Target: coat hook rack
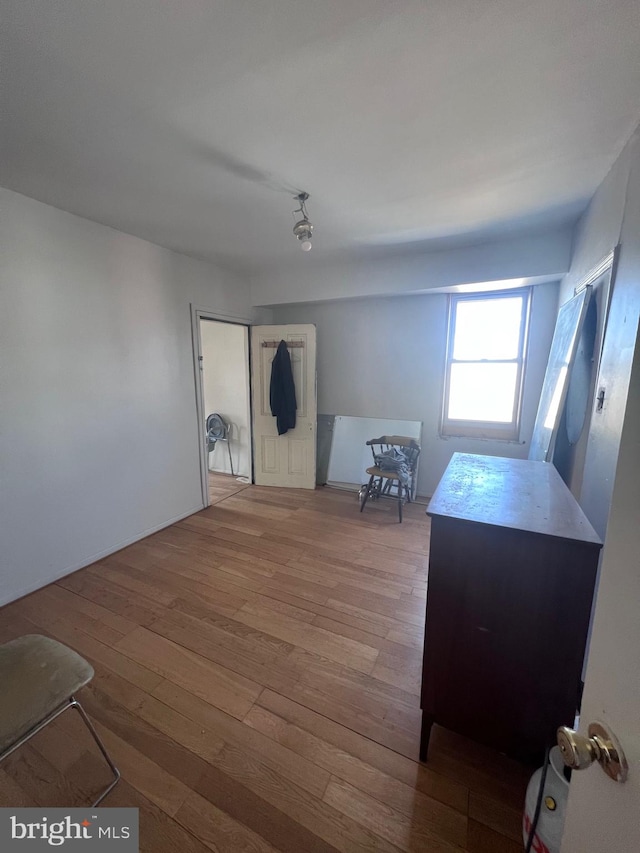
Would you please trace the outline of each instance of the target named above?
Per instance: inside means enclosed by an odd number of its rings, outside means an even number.
[[[287,348],[302,348],[305,346],[304,341],[291,341],[286,343]],[[276,348],[280,345],[280,341],[263,341],[262,344],[263,347]]]

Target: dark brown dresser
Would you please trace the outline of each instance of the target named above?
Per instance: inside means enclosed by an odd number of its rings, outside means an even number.
[[[551,463],[455,453],[426,510],[432,520],[421,700],[423,715],[420,758],[426,761],[431,727],[436,723],[526,762],[539,764],[546,745],[554,743],[557,726],[573,723],[580,696],[582,668],[601,541]]]

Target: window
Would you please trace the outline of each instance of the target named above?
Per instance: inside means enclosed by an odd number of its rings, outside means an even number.
[[[449,324],[444,401],[441,430],[443,435],[477,437],[517,440],[519,436],[519,424],[531,290],[530,288],[488,294],[454,295],[449,296]]]

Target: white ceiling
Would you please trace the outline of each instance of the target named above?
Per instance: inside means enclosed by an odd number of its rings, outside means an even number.
[[[304,189],[312,194],[308,209],[316,228],[313,255],[331,256],[409,244],[423,248],[477,241],[505,232],[541,228],[572,220],[583,208],[640,118],[640,2],[634,0],[249,0],[3,0],[3,123],[0,156],[0,185],[180,251],[253,270],[283,262],[300,252],[291,231],[293,202],[285,190]]]

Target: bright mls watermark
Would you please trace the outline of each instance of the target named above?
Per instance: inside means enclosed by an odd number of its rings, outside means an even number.
[[[0,808],[0,851],[14,853],[57,849],[87,853],[95,850],[101,853],[139,853],[139,813],[137,808],[62,809],[58,808],[24,808],[20,809]]]

